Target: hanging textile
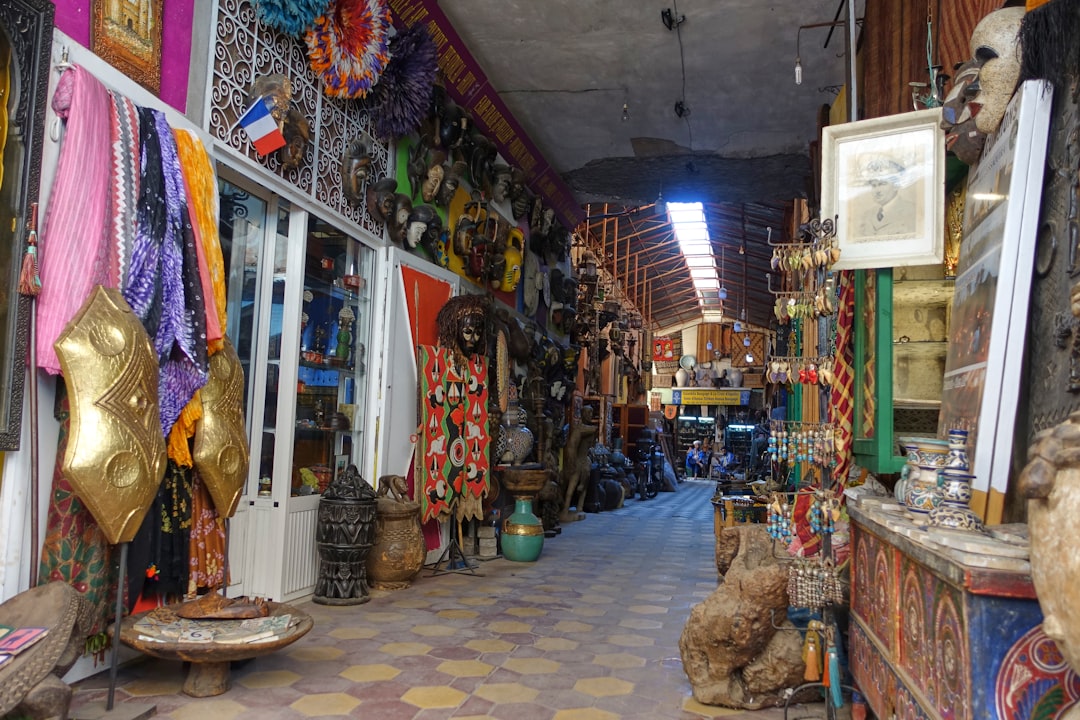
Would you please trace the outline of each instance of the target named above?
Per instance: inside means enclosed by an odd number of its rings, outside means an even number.
[[[197,594],[200,589],[215,588],[225,585],[225,555],[226,551],[225,524],[217,512],[205,484],[199,476],[198,472],[194,472],[191,501],[191,519],[189,553],[189,571],[187,587],[187,594],[191,596]]]
[[[183,184],[175,142],[163,113],[141,107],[140,117],[142,182],[140,188],[137,236],[132,255],[129,285],[123,294],[151,337],[160,362],[159,399],[163,434],[167,437],[183,408],[208,378],[205,308],[202,295],[192,227],[187,215]]]
[[[459,519],[482,519],[481,501],[487,490],[490,440],[487,419],[487,359],[478,355],[472,356],[468,362],[460,366],[452,362],[453,350],[423,345],[418,348],[420,424],[416,458],[417,473],[422,516],[423,521],[449,514],[455,503]]]
[[[131,543],[129,551],[129,571],[133,581],[144,579],[142,587],[136,589],[138,595],[164,595],[181,596],[187,591],[189,568],[189,550],[192,519],[192,472],[190,468],[183,468],[170,461],[155,499],[135,540]]]
[[[192,228],[202,297],[204,304],[206,328],[207,354],[211,355],[223,347],[223,333],[226,321],[224,265],[217,225],[218,211],[217,182],[205,148],[194,132],[174,129],[173,134],[183,178],[188,218]],[[168,456],[182,466],[190,468],[193,464],[188,440],[194,435],[196,422],[202,417],[202,401],[197,391],[179,415],[168,437]]]
[[[190,220],[195,231],[201,283],[206,310],[208,351],[211,355],[222,348],[227,316],[225,271],[218,226],[219,210],[218,183],[210,159],[202,142],[193,131],[177,129],[174,133],[180,165],[182,170]]]
[[[43,287],[36,301],[36,349],[38,366],[52,374],[61,374],[61,367],[52,345],[96,285],[103,284],[116,288],[116,278],[110,278],[108,257],[110,169],[112,99],[103,85],[81,66],[73,66],[62,74],[52,101],[53,109],[67,124],[39,247],[39,271]]]
[[[68,397],[62,381],[58,381],[56,418],[59,423],[59,433],[49,506],[47,512],[46,531],[40,556],[39,584],[57,581],[69,584],[82,594],[92,610],[92,635],[103,631],[115,598],[115,578],[110,577],[110,549],[107,539],[88,509],[76,495],[63,473],[62,466],[68,443],[70,428],[70,411]]]
[[[138,107],[130,100],[117,92],[110,92],[112,102],[111,123],[112,173],[110,191],[111,200],[110,209],[112,224],[112,244],[115,250],[110,257],[111,274],[117,283],[109,286],[123,290],[126,286],[128,267],[136,235],[140,172],[139,163],[139,150],[140,144]]]
[[[855,289],[854,272],[842,271],[839,278],[835,360],[833,370],[835,377],[832,387],[829,408],[829,421],[833,423],[837,462],[833,472],[833,477],[838,493],[842,493],[852,464],[852,454],[854,434],[854,351]]]

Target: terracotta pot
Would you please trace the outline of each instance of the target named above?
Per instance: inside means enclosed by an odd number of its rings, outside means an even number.
[[[400,502],[386,497],[379,497],[377,508],[375,542],[368,556],[367,575],[370,582],[376,587],[382,589],[401,589],[407,587],[422,567],[426,556],[426,547],[419,518],[419,504],[411,501]]]

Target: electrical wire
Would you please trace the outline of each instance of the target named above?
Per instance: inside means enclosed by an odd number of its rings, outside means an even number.
[[[683,21],[678,12],[677,2],[673,1],[673,12],[676,19],[675,29],[679,48],[681,71],[681,94],[676,106],[683,108],[679,115],[685,122],[687,127],[689,140],[689,147],[692,152],[693,148],[693,133],[689,118],[690,110],[686,105],[686,76],[684,46],[681,36],[681,25]]]

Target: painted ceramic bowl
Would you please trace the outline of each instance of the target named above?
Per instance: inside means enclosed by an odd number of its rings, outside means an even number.
[[[931,526],[960,530],[981,531],[983,527],[982,523],[978,517],[969,507],[943,504],[929,511],[928,519]]]
[[[898,439],[907,454],[907,461],[924,468],[933,468],[940,469],[946,467],[950,452],[948,441],[929,437],[902,437]]]

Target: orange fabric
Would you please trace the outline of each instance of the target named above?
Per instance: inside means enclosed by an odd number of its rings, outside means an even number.
[[[1050,0],[1026,0],[1026,10],[1030,12],[1032,10],[1043,5],[1048,3]]]
[[[414,349],[418,345],[429,345],[434,346],[438,344],[438,332],[435,320],[438,313],[450,298],[452,293],[452,286],[448,283],[409,266],[402,265],[401,270],[406,302],[410,320],[410,333],[413,339]]]
[[[190,453],[189,439],[194,435],[196,422],[203,417],[201,395],[197,390],[190,402],[185,406],[173,427],[168,438],[167,447],[168,457],[182,467],[192,467],[193,459]]]
[[[208,351],[211,355],[223,347],[223,334],[227,324],[225,270],[218,228],[218,191],[216,177],[209,157],[200,139],[192,131],[176,129],[174,133],[186,187],[190,216],[198,238],[197,251],[201,251],[199,261],[201,278],[205,267],[204,294],[207,310]]]

